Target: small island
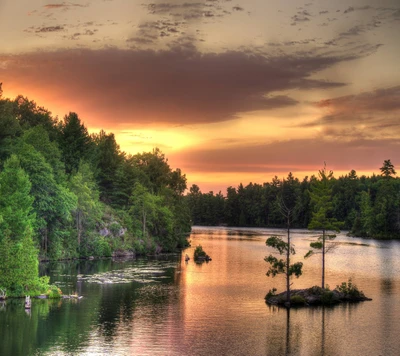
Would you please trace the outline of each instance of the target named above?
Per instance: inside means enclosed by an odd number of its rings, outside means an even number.
[[[194,258],[195,262],[204,262],[204,261],[208,262],[212,260],[210,256],[204,251],[201,245],[200,245],[196,247],[194,254]]]
[[[349,279],[348,283],[344,282],[333,290],[326,288],[322,288],[318,286],[314,286],[310,288],[290,290],[290,303],[287,302],[287,291],[275,295],[276,290],[275,288],[269,291],[265,298],[267,304],[282,306],[303,306],[326,305],[332,305],[345,302],[356,303],[354,302],[369,301],[373,299],[366,297],[362,291],[359,291],[357,287]]]

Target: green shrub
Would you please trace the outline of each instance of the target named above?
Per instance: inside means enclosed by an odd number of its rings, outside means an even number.
[[[351,297],[364,297],[364,293],[358,290],[358,287],[354,284],[352,282],[351,278],[349,278],[348,282],[342,282],[342,284],[336,286],[336,290],[339,292]]]
[[[321,287],[317,286],[314,286],[309,289],[309,290],[311,294],[316,295],[322,295],[324,291]]]
[[[337,301],[333,292],[329,290],[324,290],[321,296],[321,303],[325,305],[330,305],[336,303],[336,301]]]
[[[195,250],[194,254],[194,258],[195,260],[199,258],[203,258],[203,257],[205,258],[207,254],[206,253],[203,249],[201,245],[198,245]]]
[[[119,234],[121,230],[121,225],[117,222],[113,221],[109,226],[109,229],[112,235],[115,237],[119,236]]]
[[[276,296],[276,293],[277,289],[275,288],[273,288],[269,290],[267,294],[265,299],[268,299],[274,296]]]
[[[99,257],[110,257],[112,254],[111,248],[107,240],[102,236],[98,236],[94,241],[93,248],[93,255]]]
[[[291,295],[290,301],[291,305],[296,306],[296,305],[300,306],[301,305],[305,305],[306,301],[301,295],[293,295],[292,297]]]

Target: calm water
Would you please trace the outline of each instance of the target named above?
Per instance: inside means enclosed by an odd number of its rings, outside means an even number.
[[[351,277],[353,281],[372,301],[358,304],[342,305],[331,308],[310,308],[292,309],[289,314],[286,310],[267,306],[264,301],[265,293],[274,286],[283,291],[284,285],[283,277],[269,278],[265,276],[267,266],[263,259],[269,252],[264,242],[270,234],[284,234],[281,230],[261,229],[195,228],[191,237],[192,246],[181,254],[121,262],[109,260],[60,263],[43,266],[43,272],[50,275],[66,294],[76,292],[84,297],[80,300],[33,300],[31,313],[25,313],[22,300],[12,300],[0,305],[0,355],[253,355],[400,355],[400,241],[385,242],[338,236],[339,247],[327,257],[327,272],[326,281],[332,288]],[[320,256],[315,256],[305,261],[303,277],[294,280],[293,289],[320,284]],[[296,248],[298,261],[306,253],[313,234],[307,231],[295,230],[292,235]],[[190,260],[187,264],[183,257],[186,252],[192,257],[194,249],[199,243],[214,260],[199,265]]]

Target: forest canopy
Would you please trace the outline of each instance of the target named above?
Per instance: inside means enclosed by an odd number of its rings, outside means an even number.
[[[97,256],[108,256],[124,252],[139,254],[173,250],[187,244],[186,238],[191,228],[189,210],[183,196],[186,186],[186,177],[180,169],[172,170],[164,154],[157,147],[153,151],[130,155],[121,151],[113,133],[102,131],[96,134],[90,134],[78,114],[71,111],[60,120],[35,102],[21,95],[12,100],[1,97],[1,84],[0,87],[0,243],[18,241],[29,235],[33,242],[34,249],[41,260],[50,260]]]
[[[261,184],[251,183],[246,186],[228,187],[225,197],[220,191],[217,195],[212,192],[202,193],[197,185],[192,185],[186,197],[190,210],[192,220],[195,225],[219,225],[257,227],[285,227],[285,217],[281,214],[279,198],[283,187],[290,187],[295,194],[292,200],[293,206],[292,227],[301,228],[306,228],[310,225],[313,209],[310,193],[319,180],[316,176],[306,177],[301,181],[290,173],[282,180],[275,176],[272,181]],[[389,159],[384,161],[380,170],[382,175],[358,176],[355,170],[351,170],[348,174],[332,179],[332,208],[328,217],[343,222],[342,229],[348,230],[353,236],[380,238],[384,239],[395,238],[400,239],[400,178],[396,177],[395,168]]]

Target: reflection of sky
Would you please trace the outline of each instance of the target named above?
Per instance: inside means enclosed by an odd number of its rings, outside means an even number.
[[[282,176],[291,171],[299,177],[317,172],[324,160],[338,174],[355,169],[359,174],[377,172],[384,159],[390,158],[396,166],[399,121],[400,73],[398,69],[400,8],[397,0],[356,0],[352,2],[323,0],[318,2],[290,1],[165,0],[147,1],[45,2],[37,0],[3,0],[0,5],[0,32],[7,35],[0,37],[0,75],[6,96],[26,95],[61,117],[70,111],[76,111],[91,131],[98,131],[102,128],[115,133],[122,149],[131,153],[146,151],[158,146],[166,153],[172,166],[181,168],[188,176],[189,184],[198,183],[203,191],[223,189],[229,185],[266,181],[276,174]]]
[[[263,259],[271,252],[265,245],[265,239],[273,233],[285,234],[285,230],[251,229],[252,234],[246,235],[246,229],[212,228],[212,234],[208,234],[206,229],[196,227],[191,237],[192,247],[182,252],[182,258],[179,263],[174,256],[169,260],[131,262],[112,264],[119,275],[125,270],[133,276],[142,267],[145,275],[154,271],[154,283],[99,284],[83,281],[84,298],[75,303],[68,300],[61,301],[60,308],[50,310],[45,319],[39,319],[39,330],[43,331],[49,323],[55,331],[61,320],[72,323],[70,327],[78,328],[83,324],[85,328],[81,343],[66,336],[62,339],[52,330],[47,330],[47,343],[51,342],[48,353],[66,354],[73,349],[83,355],[95,354],[176,355],[284,355],[288,349],[294,355],[395,355],[400,348],[399,331],[400,304],[398,298],[400,291],[400,243],[347,237],[344,233],[338,235],[339,248],[327,256],[327,282],[332,288],[351,277],[353,281],[372,301],[355,304],[344,304],[330,308],[294,308],[290,311],[289,334],[287,338],[287,314],[285,309],[267,306],[263,299],[268,290],[275,286],[280,291],[284,289],[284,279],[281,275],[274,278],[265,277],[267,266]],[[302,230],[293,230],[292,238],[296,246],[296,259],[304,261],[304,274],[299,279],[295,279],[292,288],[308,287],[320,283],[320,256],[315,256],[305,261],[301,258],[307,250],[311,239],[318,235],[313,232]],[[212,258],[212,262],[197,265],[193,260],[194,249],[199,243]],[[99,276],[94,264],[87,275]],[[183,257],[186,253],[192,258],[187,264]],[[34,303],[31,316],[35,319],[35,307]],[[176,265],[175,273],[171,272],[171,265]],[[159,277],[164,276],[171,276],[170,281]],[[0,330],[3,323],[6,318],[0,318]]]

